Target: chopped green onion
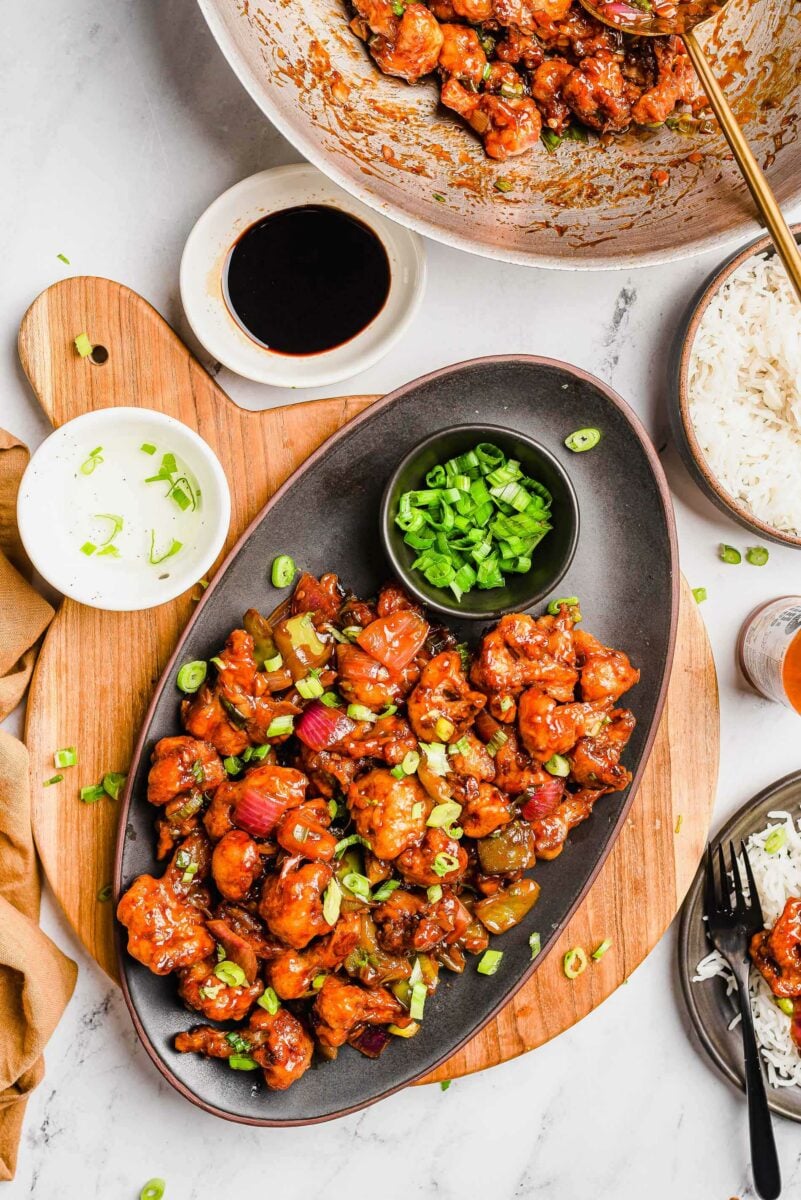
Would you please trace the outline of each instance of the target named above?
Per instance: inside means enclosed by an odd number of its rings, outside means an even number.
[[[444,1092],[448,1090],[451,1085],[452,1080],[449,1079],[440,1081],[440,1089]]]
[[[758,546],[749,548],[746,553],[746,559],[749,564],[756,566],[763,566],[768,562],[769,556],[769,551],[764,547]]]
[[[292,733],[294,726],[294,717],[290,714],[285,714],[276,717],[271,721],[266,731],[266,736],[269,738],[286,736]]]
[[[411,816],[413,820],[417,820],[423,815],[424,805],[422,801],[413,803],[411,811]]]
[[[373,892],[373,900],[376,902],[382,902],[388,899],[391,894],[400,887],[400,881],[391,879],[383,883]]]
[[[249,761],[253,759],[260,761],[264,760],[270,753],[273,748],[267,743],[255,747],[251,746],[250,749]]]
[[[393,0],[392,6],[392,10],[395,16],[402,17],[405,11],[405,6],[402,0]]]
[[[566,606],[569,608],[574,608],[579,606],[579,598],[576,596],[562,597],[550,602],[547,607],[547,612],[551,615],[559,615],[562,606]]]
[[[441,743],[436,742],[428,743],[420,742],[420,748],[424,753],[428,770],[433,774],[440,776],[446,776],[450,770],[445,746]]]
[[[541,140],[546,149],[549,153],[553,153],[561,143],[562,139],[560,135],[548,128],[544,128],[541,133]]]
[[[243,764],[241,759],[236,756],[229,756],[223,759],[223,765],[228,775],[236,775],[241,771]]]
[[[541,951],[541,937],[539,932],[533,932],[529,937],[529,945],[531,952],[531,958],[532,960],[538,956]]]
[[[80,552],[86,556],[90,556],[94,554],[97,549],[97,547],[94,543],[87,541],[80,548]]]
[[[176,554],[182,549],[183,543],[175,539],[172,539],[169,548],[162,554],[156,557],[155,550],[155,530],[151,530],[151,534],[149,558],[150,565],[157,565],[165,561]]]
[[[361,899],[365,900],[369,900],[370,896],[370,885],[369,881],[365,876],[355,872],[351,872],[344,875],[342,879],[342,884],[349,892]]]
[[[226,663],[218,656],[214,656],[209,660],[210,664],[215,666],[218,671],[226,669]]]
[[[54,754],[54,765],[58,768],[64,768],[71,767],[77,764],[77,751],[75,747],[67,747],[57,750]]]
[[[264,671],[267,673],[271,673],[280,669],[283,665],[283,659],[280,653],[267,658],[264,662]]]
[[[305,699],[314,699],[322,696],[324,692],[324,688],[317,675],[311,673],[306,677],[295,682],[295,686],[300,696]]]
[[[375,712],[363,705],[355,703],[350,703],[347,708],[347,716],[356,721],[374,722],[377,718]]]
[[[227,986],[234,987],[239,987],[243,986],[248,982],[243,968],[238,964],[224,958],[215,966],[214,971],[215,976],[223,983]]]
[[[340,914],[342,895],[342,891],[336,878],[332,878],[329,883],[324,893],[323,900],[323,915],[328,925],[333,927],[336,923]]]
[[[513,189],[513,185],[507,178],[499,177],[494,182],[494,187],[498,192],[505,193],[510,193]]]
[[[234,1070],[245,1071],[249,1071],[258,1069],[258,1063],[251,1057],[247,1055],[233,1054],[228,1059],[228,1067]]]
[[[247,1053],[251,1050],[251,1046],[248,1040],[237,1030],[233,1030],[225,1033],[225,1039],[235,1052],[240,1053]]]
[[[580,946],[567,951],[564,956],[563,961],[563,971],[566,977],[572,980],[576,978],[586,969],[588,962],[586,953]]]
[[[450,738],[454,733],[455,727],[449,719],[442,717],[437,719],[435,726],[435,733],[438,740],[444,743],[448,742]]]
[[[420,761],[420,754],[416,751],[408,751],[404,757],[401,764],[403,771],[407,776],[413,774],[417,771]]]
[[[742,559],[742,555],[736,548],[721,542],[719,549],[719,556],[722,561],[731,565],[736,565],[741,563]]]
[[[503,729],[498,729],[493,734],[486,746],[487,753],[493,758],[497,753],[508,740],[508,735]]]
[[[362,631],[362,627],[357,625],[344,627],[342,631],[349,641],[354,642],[358,636]]]
[[[111,899],[113,892],[113,885],[109,883],[102,886],[97,893],[97,900],[102,903],[106,903]]]
[[[44,781],[42,786],[51,786],[56,784],[62,782],[64,778],[63,774],[56,774]]]
[[[435,201],[439,203],[444,203],[446,199],[444,195],[438,192],[433,192],[432,196]]]
[[[427,888],[427,898],[430,903],[436,903],[442,899],[443,890],[441,885],[432,885]]]
[[[342,700],[336,692],[328,691],[323,694],[320,698],[321,703],[330,708],[338,708],[342,706]]]
[[[477,966],[477,970],[479,974],[490,976],[494,975],[500,967],[504,952],[490,949],[485,951]]]
[[[101,454],[103,447],[99,446],[90,451],[89,455],[86,460],[82,463],[79,469],[82,474],[87,476],[93,473],[96,467],[104,462]]]
[[[198,691],[205,680],[207,675],[207,665],[205,661],[196,660],[182,665],[177,674],[176,684],[179,689],[186,694],[192,694]]]
[[[602,958],[611,947],[613,942],[607,938],[602,941],[592,953],[591,957],[596,961]]]
[[[71,265],[70,261],[68,257],[62,253],[58,253],[56,257],[60,261],[66,265]]]
[[[786,827],[782,825],[773,829],[766,839],[764,844],[764,848],[767,854],[772,855],[776,853],[785,845],[787,838],[787,834]]]
[[[319,991],[323,986],[327,977],[326,974],[321,972],[313,977],[311,986],[313,990]]]
[[[112,799],[117,800],[126,782],[127,777],[124,773],[108,772],[103,776],[102,783],[103,790]]]
[[[426,822],[427,826],[435,828],[442,827],[452,824],[460,815],[462,811],[462,805],[454,801],[447,801],[435,806],[432,810]]]
[[[708,599],[707,589],[704,587],[698,587],[691,590],[696,603],[700,603]]]
[[[87,334],[85,332],[77,335],[74,339],[74,345],[77,352],[82,359],[92,354],[93,346]]]
[[[140,446],[140,451],[152,456],[156,453],[157,448],[154,444],[148,443],[142,443]]]
[[[284,588],[291,585],[295,577],[297,570],[296,565],[292,557],[286,554],[281,554],[274,559],[271,570],[271,581],[273,586],[277,588]]]
[[[555,777],[566,777],[570,771],[570,765],[568,760],[563,756],[555,753],[544,765],[545,770]]]
[[[224,985],[221,983],[213,986],[206,985],[199,988],[199,993],[202,998],[214,1000],[223,991]]]
[[[409,1008],[409,1015],[413,1020],[418,1021],[423,1018],[425,1005],[427,997],[427,989],[424,982],[416,982],[412,985]]]
[[[387,1031],[395,1036],[407,1039],[415,1036],[418,1032],[420,1027],[418,1022],[412,1021],[403,1026],[392,1024],[387,1026]]]
[[[191,884],[200,867],[197,863],[191,862],[182,875],[181,880],[182,884],[187,885]]]
[[[594,427],[587,427],[575,431],[568,436],[565,440],[565,444],[567,448],[576,453],[580,453],[591,449],[598,445],[601,439],[601,431]]]
[[[270,1014],[274,1015],[278,1010],[280,1006],[280,1002],[276,992],[272,987],[267,987],[256,1003]]]
[[[347,849],[354,845],[361,845],[370,850],[370,845],[368,841],[360,835],[354,833],[340,840],[336,845],[334,851],[334,855],[338,860],[342,857]]]
[[[143,1187],[140,1192],[139,1200],[162,1200],[165,1191],[166,1185],[164,1180],[160,1178],[151,1178]]]
[[[449,755],[460,755],[464,756],[470,754],[470,743],[466,736],[462,736],[458,741],[449,745],[448,750]]]
[[[80,788],[80,797],[81,801],[87,804],[95,803],[101,799],[106,795],[105,788],[101,785],[92,785]]]
[[[776,997],[775,1002],[777,1006],[786,1016],[794,1016],[794,1005],[791,999],[784,997]]]
[[[459,861],[458,856],[444,852],[440,852],[435,857],[432,863],[432,870],[440,878],[459,868]]]
[[[387,718],[397,713],[398,709],[397,705],[389,704],[378,714],[378,719],[382,719]]]

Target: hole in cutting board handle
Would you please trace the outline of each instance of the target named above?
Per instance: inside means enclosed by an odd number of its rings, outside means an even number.
[[[103,365],[109,360],[109,351],[104,345],[95,345],[92,350],[90,356],[92,362],[97,365]]]

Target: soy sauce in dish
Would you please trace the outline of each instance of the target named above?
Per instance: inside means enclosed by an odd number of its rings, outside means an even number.
[[[285,209],[265,217],[245,231],[231,249],[223,273],[224,294],[232,315],[252,339],[274,352],[290,355],[312,355],[340,346],[364,330],[381,311],[389,294],[390,268],[386,250],[376,234],[361,221],[335,207],[312,204]]]

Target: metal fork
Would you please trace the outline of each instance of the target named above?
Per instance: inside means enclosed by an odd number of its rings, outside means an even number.
[[[760,1056],[755,1035],[749,993],[749,946],[752,936],[764,928],[761,905],[745,846],[741,841],[741,850],[749,891],[749,899],[745,898],[734,846],[730,841],[729,848],[734,896],[733,904],[722,847],[717,848],[719,882],[716,886],[714,858],[711,846],[707,846],[704,903],[710,937],[715,947],[725,959],[736,981],[741,1017],[753,1179],[757,1192],[765,1200],[776,1200],[781,1191],[781,1178]]]

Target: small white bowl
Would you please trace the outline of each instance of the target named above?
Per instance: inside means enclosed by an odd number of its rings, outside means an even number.
[[[196,584],[213,564],[226,539],[230,521],[230,495],[226,477],[214,452],[198,434],[173,417],[145,408],[116,407],[83,414],[54,431],[34,453],[22,477],[17,502],[18,526],[23,544],[35,568],[56,590],[85,605],[112,611],[135,611],[166,603]],[[163,453],[171,452],[192,476],[198,494],[197,509],[182,510],[168,497],[163,483],[142,484],[147,477],[157,473]],[[123,516],[124,525],[114,539],[119,556],[81,553],[84,543],[100,545],[115,527],[108,514]],[[151,564],[149,556],[162,554],[176,540],[182,543],[180,550],[159,564]],[[96,448],[102,448],[96,467],[87,475],[80,469]],[[157,447],[152,455],[139,449],[143,444]],[[152,531],[155,551],[149,550]]]
[[[417,312],[425,286],[425,255],[421,237],[381,216],[344,191],[308,163],[265,170],[245,179],[221,195],[201,216],[187,239],[180,266],[180,286],[183,305],[192,330],[211,356],[242,377],[277,386],[306,387],[326,385],[348,378],[374,365],[401,337]],[[365,329],[344,344],[316,354],[296,356],[273,352],[251,339],[231,315],[223,294],[223,272],[231,247],[246,230],[270,213],[308,204],[327,204],[355,217],[376,232],[388,256],[391,274],[390,291],[382,310]]]

